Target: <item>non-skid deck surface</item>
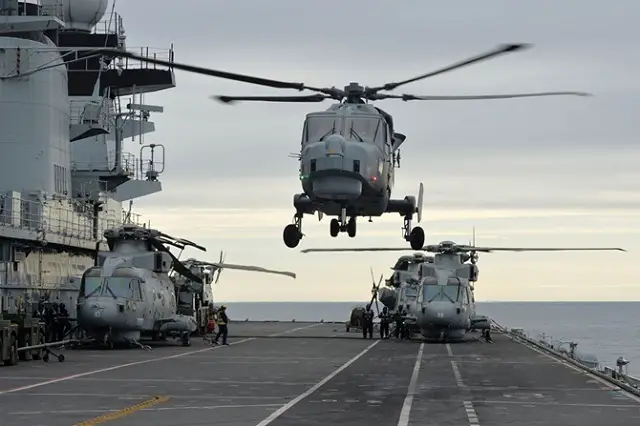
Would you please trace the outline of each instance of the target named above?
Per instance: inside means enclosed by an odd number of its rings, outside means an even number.
[[[67,350],[65,363],[32,361],[0,369],[0,424],[4,426],[25,425],[68,426],[101,417],[102,424],[172,426],[208,425],[259,426],[336,425],[417,425],[620,426],[640,425],[640,402],[584,373],[500,335],[494,335],[493,345],[473,339],[466,343],[445,345],[389,340],[364,340],[356,333],[345,333],[341,324],[259,323],[237,323],[230,326],[231,346],[212,348],[195,339],[191,348],[163,344],[148,352],[140,350]],[[266,338],[237,336],[271,336]]]

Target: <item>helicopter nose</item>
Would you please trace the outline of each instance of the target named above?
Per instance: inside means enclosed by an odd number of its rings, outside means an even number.
[[[434,301],[424,305],[422,309],[425,321],[436,326],[448,326],[453,322],[457,322],[459,316],[458,307],[454,304],[447,301]]]
[[[116,322],[118,322],[118,307],[111,301],[107,302],[95,301],[86,301],[78,311],[78,322],[81,327],[89,329],[112,327],[117,326]]]

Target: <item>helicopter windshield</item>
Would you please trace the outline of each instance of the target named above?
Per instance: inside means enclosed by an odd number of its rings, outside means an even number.
[[[355,139],[364,142],[374,142],[378,144],[383,144],[386,140],[386,132],[383,123],[379,118],[367,117],[351,117],[346,120],[346,132],[344,136],[348,139]]]
[[[452,302],[457,302],[460,294],[460,285],[457,283],[449,283],[445,286],[443,286],[443,291],[442,293],[444,297],[442,300],[448,300]]]
[[[309,116],[306,120],[303,142],[307,142],[320,141],[334,133],[340,133],[341,129],[340,123],[340,119],[332,116]]]
[[[404,288],[404,293],[405,297],[412,300],[416,298],[418,296],[418,292],[416,288],[408,286]]]
[[[423,297],[424,301],[429,302],[440,299],[440,286],[436,284],[430,284],[428,285],[424,285],[423,288]]]
[[[101,285],[101,277],[83,277],[81,284],[80,294],[85,297],[89,297],[99,292]]]
[[[105,279],[105,285],[102,292],[102,295],[111,295],[117,298],[124,298],[136,300],[140,300],[141,298],[139,282],[136,278],[111,276]]]

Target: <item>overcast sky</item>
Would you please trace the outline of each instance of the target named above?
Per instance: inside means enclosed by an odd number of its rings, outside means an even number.
[[[174,42],[176,61],[314,85],[342,87],[352,81],[371,86],[412,77],[486,51],[501,43],[532,42],[534,47],[404,87],[400,93],[441,95],[492,94],[541,91],[586,91],[596,94],[592,98],[568,97],[476,101],[422,102],[381,101],[377,103],[394,116],[398,131],[407,135],[393,196],[417,195],[419,182],[425,182],[424,226],[429,244],[448,239],[467,244],[475,224],[478,244],[518,246],[621,246],[630,253],[488,254],[479,256],[480,278],[476,292],[478,300],[640,300],[634,257],[640,248],[640,143],[640,91],[637,18],[640,14],[640,1],[622,0],[611,3],[593,0],[516,2],[510,1],[461,2],[352,0],[315,2],[295,0],[183,0],[182,7],[160,6],[153,0],[117,1],[116,9],[123,16],[129,48],[148,46],[165,49]],[[387,275],[398,254],[300,254],[298,249],[314,247],[403,246],[400,215],[359,222],[358,237],[329,237],[329,221],[306,216],[305,236],[297,250],[285,248],[281,230],[293,217],[292,195],[300,190],[297,161],[286,156],[298,151],[304,115],[330,104],[253,104],[223,105],[209,99],[212,94],[296,94],[290,92],[176,72],[177,89],[147,96],[145,102],[165,105],[165,114],[152,115],[158,131],[145,137],[145,143],[163,143],[168,150],[163,192],[135,201],[134,208],[162,231],[205,244],[208,254],[186,253],[214,261],[224,248],[228,260],[296,271],[298,280],[226,270],[215,290],[218,300],[362,300],[370,289],[369,267]],[[127,150],[138,152],[137,142],[127,142]]]

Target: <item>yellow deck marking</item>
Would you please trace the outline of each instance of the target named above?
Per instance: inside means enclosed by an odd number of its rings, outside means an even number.
[[[124,417],[143,409],[149,408],[155,405],[166,402],[170,399],[168,396],[158,396],[135,405],[91,419],[78,423],[73,426],[92,426],[104,423]]]

